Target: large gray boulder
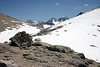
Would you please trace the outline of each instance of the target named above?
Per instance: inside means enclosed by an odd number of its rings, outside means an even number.
[[[31,46],[33,41],[32,40],[32,36],[28,34],[24,31],[20,32],[19,31],[16,35],[9,39],[10,40],[11,40],[10,46],[11,45],[12,46],[16,46],[20,47],[25,46],[30,47]]]
[[[63,53],[73,53],[75,51],[73,50],[69,47],[59,46],[60,45],[56,45],[54,46],[47,47],[48,50],[55,51]]]

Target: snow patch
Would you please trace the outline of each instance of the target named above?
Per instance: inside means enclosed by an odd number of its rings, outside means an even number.
[[[12,27],[6,27],[8,28],[4,30],[7,30],[0,33],[0,43],[5,43],[3,42],[8,41],[9,43],[9,39],[15,35],[15,34],[19,32],[26,31],[26,33],[28,33],[32,35],[33,35],[39,32],[41,30],[39,29],[38,29],[35,27],[30,26],[26,24],[22,24],[24,25],[18,25],[18,29],[14,28],[11,29],[13,30],[8,30]]]

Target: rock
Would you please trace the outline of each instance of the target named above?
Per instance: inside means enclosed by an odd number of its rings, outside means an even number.
[[[8,41],[3,42],[6,43],[8,43]]]
[[[33,41],[43,41],[39,38],[38,38]]]
[[[69,18],[65,16],[66,17],[62,17],[57,20],[60,22],[62,22],[68,20]]]
[[[31,60],[36,62],[47,63],[48,61],[39,57],[37,57],[31,54],[23,54],[23,55],[26,59]]]
[[[84,62],[79,59],[71,59],[67,61],[69,62],[68,63],[71,65],[74,65],[79,67],[83,66],[81,67],[87,67],[87,66]]]
[[[0,67],[7,67],[7,65],[5,63],[1,62],[0,63]]]
[[[20,67],[20,66],[13,62],[15,61],[11,60],[0,60],[0,67],[16,67]],[[4,66],[2,66],[2,65],[3,65]]]
[[[84,64],[79,64],[78,67],[88,67]]]
[[[10,45],[12,46],[16,46],[20,47],[25,46],[30,47],[31,46],[33,41],[32,40],[32,36],[28,34],[24,31],[20,32],[19,31],[16,35],[11,38],[10,37],[11,42]]]
[[[35,46],[39,46],[48,47],[52,46],[50,44],[43,42],[35,42],[31,45]]]
[[[62,46],[56,45],[54,46],[47,47],[48,50],[55,51],[63,53],[73,53],[74,52],[71,48]]]
[[[79,59],[81,58],[76,54],[78,53],[73,53],[72,58]]]
[[[92,64],[94,61],[95,60],[87,59],[87,62],[90,64]]]
[[[78,53],[78,55],[81,59],[85,59],[85,55],[82,53]]]
[[[100,27],[100,25],[97,25],[97,27]]]
[[[83,13],[83,12],[80,12],[77,16],[84,14]]]

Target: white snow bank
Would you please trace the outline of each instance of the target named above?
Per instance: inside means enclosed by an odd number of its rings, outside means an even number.
[[[100,8],[98,9],[96,9],[92,11],[86,13],[82,15],[78,16],[74,18],[61,23],[60,24],[53,27],[51,29],[61,25],[64,26],[63,28],[56,30],[47,35],[34,37],[33,40],[36,38],[41,38],[42,41],[52,44],[57,45],[62,45],[70,47],[74,50],[78,52],[80,52],[84,53],[87,58],[92,59],[98,62],[100,62],[100,31],[97,30],[100,30],[100,27],[96,26],[99,25],[100,25]],[[92,47],[89,45],[93,45],[97,47]]]
[[[0,43],[4,43],[5,41],[9,41],[9,39],[17,33],[22,31],[26,31],[26,33],[33,34],[31,35],[38,33],[40,30],[35,27],[30,26],[26,24],[22,24],[24,25],[18,25],[18,27],[17,28],[19,29],[14,28],[12,28],[12,30],[5,29],[7,30],[0,33]],[[8,26],[8,28],[9,28],[9,27]]]

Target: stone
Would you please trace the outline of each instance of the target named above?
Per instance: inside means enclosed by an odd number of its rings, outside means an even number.
[[[37,38],[33,41],[43,41],[39,38]]]
[[[56,45],[54,46],[47,47],[48,50],[55,51],[63,53],[73,53],[74,52],[71,48],[62,46]]]
[[[35,61],[36,62],[47,63],[48,61],[39,57],[37,57],[32,54],[23,54],[24,58],[28,59],[29,60]]]
[[[9,39],[10,40],[11,40],[10,46],[11,45],[12,46],[16,46],[20,47],[25,46],[30,47],[31,46],[33,41],[32,40],[32,36],[28,34],[24,31],[20,32],[19,31],[16,35]]]
[[[1,62],[0,63],[0,67],[7,67],[7,65],[5,63]]]
[[[79,59],[81,58],[76,54],[78,53],[73,53],[72,56],[72,58]]]
[[[35,42],[31,45],[35,46],[39,46],[48,47],[52,46],[50,44],[43,42]]]
[[[79,64],[78,67],[87,67],[86,64]]]
[[[8,43],[8,41],[3,42],[6,43]]]
[[[85,59],[85,55],[82,53],[78,53],[78,55],[81,59]]]
[[[67,61],[69,62],[68,63],[71,65],[74,65],[79,67],[84,66],[82,67],[87,67],[87,66],[82,60],[78,59],[71,59]]]

